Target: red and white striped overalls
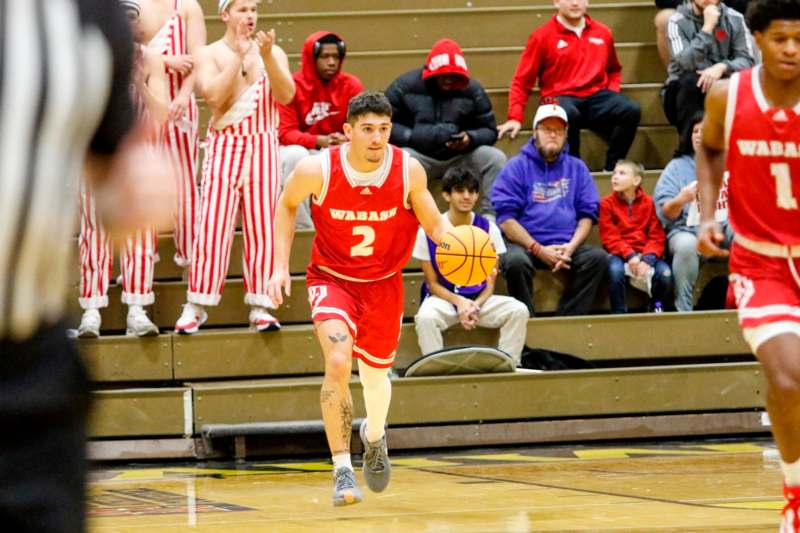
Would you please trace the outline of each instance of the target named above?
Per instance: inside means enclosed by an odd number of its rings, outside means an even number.
[[[188,302],[203,305],[217,305],[220,300],[227,272],[236,219],[240,209],[243,216],[243,272],[246,304],[268,307],[273,305],[267,294],[267,284],[273,268],[274,242],[274,213],[279,192],[280,179],[278,165],[278,115],[276,105],[272,97],[268,79],[266,74],[239,97],[228,112],[209,128],[207,149],[203,165],[201,204],[197,227],[197,237],[193,252],[188,295]]]
[[[187,113],[180,121],[167,123],[165,140],[166,148],[175,172],[178,204],[176,209],[174,238],[176,251],[174,261],[178,266],[185,267],[189,265],[193,243],[195,238],[195,227],[199,197],[197,182],[199,112],[194,93],[192,93]],[[180,14],[181,0],[175,0],[175,13],[148,44],[150,50],[163,55],[188,55],[187,34],[187,26]],[[184,75],[167,67],[168,95],[170,102],[177,97],[184,81]]]
[[[98,309],[108,306],[108,290],[113,261],[113,252],[109,237],[97,215],[94,195],[89,184],[82,180],[80,193],[81,205],[81,228],[79,240],[80,266],[80,291],[79,304],[84,309]],[[150,305],[154,302],[153,281],[156,256],[157,235],[153,228],[145,228],[126,237],[120,251],[120,268],[122,276],[122,302],[129,305]],[[153,125],[149,132],[153,153],[163,149],[163,129],[152,122],[149,112],[137,91],[131,86],[131,92],[138,122]]]

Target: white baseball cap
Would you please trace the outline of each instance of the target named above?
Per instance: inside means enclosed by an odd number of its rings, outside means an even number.
[[[541,121],[550,118],[559,118],[568,126],[568,118],[565,110],[557,104],[544,104],[538,108],[533,121],[533,128],[535,129]]]

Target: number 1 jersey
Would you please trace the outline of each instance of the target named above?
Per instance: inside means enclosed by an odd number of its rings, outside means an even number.
[[[350,145],[344,144],[323,151],[320,155],[323,173],[323,187],[318,197],[312,198],[311,212],[316,231],[312,246],[311,265],[340,278],[355,281],[373,281],[386,278],[402,270],[411,253],[419,224],[408,201],[409,187],[409,155],[393,145],[387,145],[382,166],[368,177],[358,174],[347,162],[346,155]]]
[[[770,108],[763,91],[760,80],[760,66],[733,74],[729,83],[725,128],[726,142],[728,148],[726,166],[730,174],[728,185],[729,219],[735,232],[750,240],[785,245],[800,244],[800,212],[798,202],[800,191],[800,105],[794,108]]]

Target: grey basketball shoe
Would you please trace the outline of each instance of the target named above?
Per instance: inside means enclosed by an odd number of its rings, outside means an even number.
[[[391,464],[388,457],[387,440],[386,434],[378,441],[374,443],[368,442],[366,435],[366,421],[361,424],[359,432],[364,447],[363,464],[363,472],[365,480],[369,489],[374,492],[382,492],[389,484],[391,473]]]
[[[333,502],[334,506],[343,506],[362,502],[363,496],[356,482],[354,471],[349,468],[343,467],[334,470],[334,487]]]

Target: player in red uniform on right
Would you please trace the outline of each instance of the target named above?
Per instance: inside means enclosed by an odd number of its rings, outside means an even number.
[[[320,396],[323,419],[334,465],[334,506],[358,503],[363,497],[355,480],[349,450],[352,425],[352,399],[349,387],[353,356],[357,357],[367,416],[360,432],[364,448],[364,474],[368,487],[375,492],[383,491],[389,482],[390,469],[384,428],[391,398],[391,384],[388,377],[398,343],[404,302],[401,272],[413,249],[418,223],[437,244],[452,226],[440,213],[427,187],[426,174],[421,165],[398,148],[388,144],[391,128],[392,106],[382,93],[366,92],[350,100],[344,131],[349,142],[303,159],[288,178],[278,204],[275,220],[275,262],[267,293],[277,306],[283,302],[282,290],[290,295],[291,281],[288,266],[297,208],[308,196],[312,196],[312,213],[317,233],[314,238],[311,262],[307,270],[308,293],[316,332],[325,358],[325,373]]]
[[[714,220],[715,206],[724,170],[729,170],[728,192],[729,220],[736,234],[730,257],[731,283],[736,300],[744,336],[764,368],[768,387],[767,402],[773,433],[781,455],[785,495],[788,501],[783,512],[780,533],[800,533],[800,358],[800,206],[797,201],[800,194],[800,0],[754,0],[747,10],[747,23],[763,55],[763,65],[733,75],[728,81],[715,84],[707,96],[702,145],[697,154],[697,170],[702,221],[698,239],[700,252],[708,256],[727,254],[718,247],[724,238],[721,229]]]

